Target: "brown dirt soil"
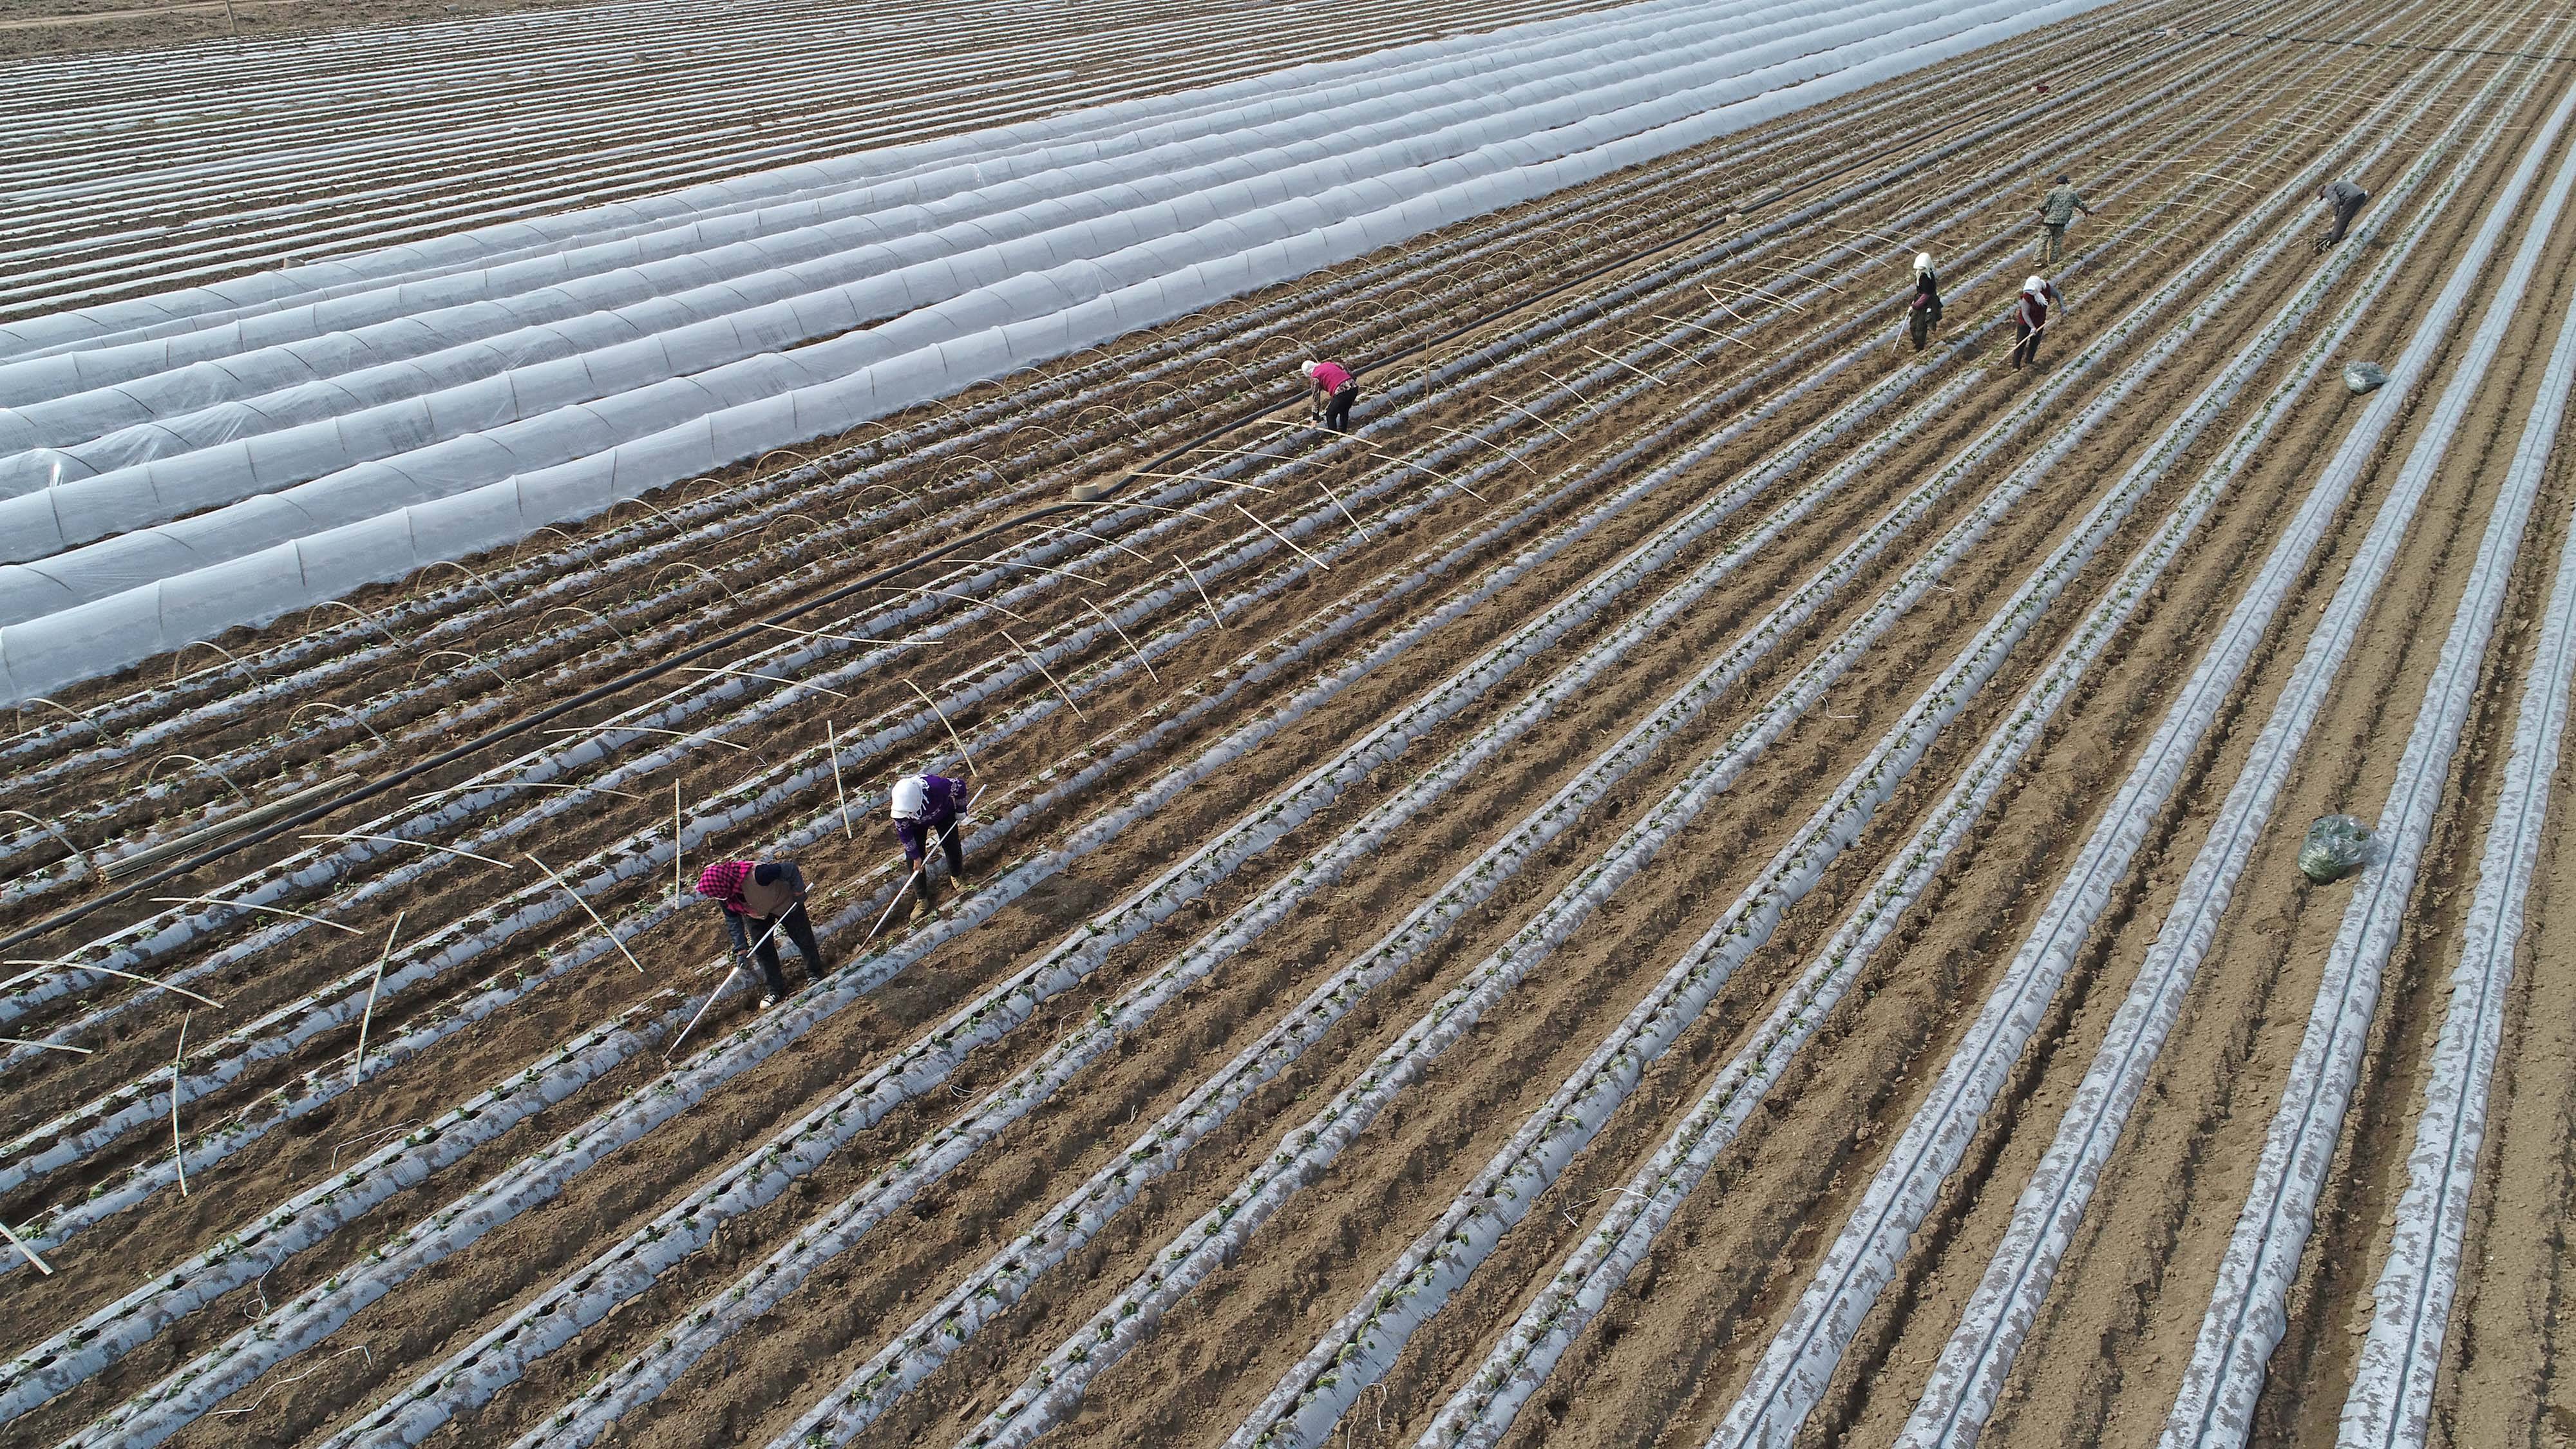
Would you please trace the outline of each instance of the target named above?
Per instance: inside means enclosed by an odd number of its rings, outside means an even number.
[[[228,717],[228,669],[158,660],[63,702],[116,727],[47,729],[58,751],[0,800],[112,833],[166,832],[340,768],[372,773],[715,636],[1085,481],[1214,456],[1185,452],[1215,419],[1285,411],[1278,377],[1306,351],[1364,361],[1371,414],[1401,421],[1359,455],[1252,420],[1225,442],[1323,465],[1338,494],[1399,480],[1330,568],[978,754],[1006,791],[1216,684],[1248,653],[1470,534],[1691,396],[1743,383],[1748,402],[1836,356],[1856,363],[571,1185],[353,1316],[169,1442],[318,1443],[1416,700],[1889,369],[1886,296],[1919,238],[1944,256],[1953,338],[1995,314],[2008,286],[1964,284],[2025,240],[2029,158],[2041,146],[2117,200],[2083,233],[2069,327],[2107,321],[2156,289],[2233,220],[2202,172],[2296,173],[2306,127],[2333,132],[2404,78],[2450,63],[2440,52],[2190,37],[2224,9],[2175,0],[2115,21],[2061,25],[1804,115],[1233,303],[513,552],[597,548],[597,576],[516,582],[512,552],[468,561],[474,584],[445,569],[352,600],[405,645],[372,658],[370,625],[345,616],[237,633],[295,687]],[[616,1443],[764,1442],[1587,765],[2040,380],[2002,371],[2002,342],[1926,354],[1925,381],[435,1441],[500,1443],[539,1424],[1264,889],[1288,880],[1359,812],[1493,723],[1581,652],[1873,435],[1969,367],[1988,375],[1813,514],[619,1426]],[[1511,1443],[1697,1445],[1723,1414],[1772,1332],[2211,636],[2344,433],[2352,400],[2312,389],[1523,1416]],[[1689,827],[1106,1373],[1060,1440],[1219,1443],[1414,1235],[1434,1218],[2308,273],[2294,249],[2089,435]],[[2284,886],[2306,822],[2329,809],[2371,814],[2538,386],[2576,241],[2553,244],[2318,723],[1985,1443],[2146,1443],[2154,1437],[2332,939],[2344,889]],[[1507,885],[1381,986],[858,1439],[871,1446],[955,1439],[1785,683],[2192,299],[2098,363]],[[1806,1429],[1811,1442],[1881,1444],[1893,1437],[2308,632],[2424,425],[2419,410],[2385,444]],[[1897,850],[2233,427],[2243,402],[2164,478],[1710,1009],[1336,1431],[1352,1445],[1410,1443]],[[61,1273],[9,1284],[23,1323],[12,1350],[163,1274],[398,1125],[425,1119],[585,1028],[714,980],[714,927],[702,914],[635,943],[643,976],[610,959],[531,992],[319,1111],[162,1190],[55,1252]],[[2576,1429],[2576,1397],[2555,1370],[2576,1120],[2563,856],[2546,860],[2498,1077],[2496,1110],[2435,1437],[2459,1445],[2554,1443]],[[2266,1446],[2323,1443],[2402,1186],[2425,1055],[2446,985],[2532,630],[2509,628],[2484,675],[2256,1436]],[[913,717],[909,676],[971,733],[1052,695],[1030,677],[971,704],[939,683],[1016,657],[987,624],[755,727],[765,760],[706,747],[491,847],[567,871],[636,831],[668,830],[668,792],[706,802],[857,722]],[[1720,315],[1701,284],[1771,281],[1840,240],[1936,206],[1847,291],[1750,331],[1618,408],[1555,407],[1581,345],[1476,350],[1572,300],[1541,300],[1576,268],[1648,300],[1625,325]],[[662,1069],[651,1048],[223,1298],[14,1426],[32,1441],[74,1431],[627,1093]],[[410,887],[342,908],[320,890],[283,903],[326,911],[360,933],[307,931],[208,980],[227,1030],[364,968],[403,909],[406,941],[471,914],[502,877],[449,861]],[[96,1053],[24,1063],[8,1089],[12,1120],[33,1121],[165,1073],[180,1022],[161,1002],[113,991],[31,1011],[14,1033],[69,1030]],[[1170,556],[1193,561],[1261,537],[1232,510],[1181,523],[1144,558],[1109,545],[1038,582],[1001,622],[1022,642],[1084,626],[1086,598],[1170,595],[1126,627],[1138,641],[1204,618]],[[2045,112],[1688,276],[1656,268],[1780,214],[1727,210],[1785,188],[1797,205],[1892,167],[2026,101],[2032,71],[2062,82]],[[1087,822],[1250,718],[1222,710],[1037,814],[1005,838],[972,844],[979,875],[1063,845]],[[2351,348],[2393,355],[2422,316],[2539,113],[2565,82],[2550,78]],[[1383,461],[1549,406],[1551,424],[1515,423],[1485,499],[1452,496],[1398,527],[1373,525],[1421,494]],[[1607,490],[1486,543],[1459,571],[1381,611],[1265,695],[1282,697],[1472,587]],[[354,1031],[337,1027],[281,1049],[185,1109],[192,1130],[346,1068]],[[400,997],[375,1019],[380,1034],[430,1021],[512,965],[597,934],[565,916]],[[165,1121],[0,1200],[14,1223],[150,1167],[168,1150]],[[2275,32],[2396,20],[2400,37],[2446,35],[2458,7],[2278,0],[2260,13]],[[880,821],[801,854],[831,907],[861,898],[887,854]],[[2563,476],[2544,491],[2507,617],[2527,620],[2572,500]],[[267,842],[152,894],[223,895],[301,843]],[[745,849],[831,804],[828,783],[707,848]],[[1279,492],[1228,494],[1277,523],[1328,498],[1283,469]],[[738,489],[742,516],[688,544],[675,513]],[[226,766],[170,768],[174,793],[134,798],[136,767],[174,750]],[[463,845],[545,801],[520,797],[432,838]],[[870,761],[864,786],[942,746],[938,725]],[[1114,636],[1054,666],[1076,687],[1127,654]],[[44,944],[62,953],[152,907],[130,901]],[[0,906],[1,929],[86,894],[81,882]],[[892,591],[799,618],[798,627],[851,630]],[[661,874],[602,893],[609,919],[650,908]],[[2501,58],[2480,59],[2420,126],[2428,138]],[[1388,400],[1415,367],[1471,369],[1418,400]],[[1284,551],[1207,587],[1220,597],[1297,565]],[[230,924],[153,962],[180,971],[243,932]],[[495,754],[440,766],[400,794],[456,783]],[[2143,216],[2171,239],[2112,251],[2118,227]],[[737,724],[737,702],[693,712],[682,729]],[[632,689],[565,722],[597,721],[648,696]],[[2079,80],[2161,53],[2141,74],[2089,88]],[[711,681],[666,677],[648,688],[695,699]]]
[[[570,5],[579,0],[229,0],[177,0],[170,4],[145,0],[16,0],[0,19],[0,59],[132,50],[160,50],[238,36],[250,38],[368,26],[465,19],[503,12]]]

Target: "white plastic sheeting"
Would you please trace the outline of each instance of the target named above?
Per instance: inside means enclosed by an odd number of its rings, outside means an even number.
[[[0,313],[11,317],[227,277],[286,258],[320,258],[450,236],[464,229],[671,192],[694,184],[1114,102],[1599,8],[1606,0],[1307,0],[1287,8],[1176,5],[1146,0],[1027,5],[1005,0],[918,0],[872,10],[836,0],[621,0],[612,4],[164,53],[139,66],[130,55],[12,65],[12,105],[0,113],[0,189],[20,204],[0,216]],[[26,350],[0,332],[0,357]]]
[[[1332,184],[1325,162],[1297,174],[1304,191],[1258,178],[914,265],[903,285],[944,273],[950,294],[883,324],[789,352],[764,351],[691,372],[621,352],[595,377],[587,358],[562,358],[500,377],[559,404],[159,526],[0,571],[0,693],[16,700],[240,624],[255,624],[436,561],[507,543],[548,522],[593,514],[628,496],[801,442],[1434,229],[1646,161],[2100,4],[2074,0],[2029,9],[2002,2],[1947,14],[1936,4],[1837,6],[1799,0],[1750,12],[1772,23],[1805,22],[1804,33],[1723,61],[1667,52],[1669,68],[1544,98],[1457,129],[1458,153]],[[1665,20],[1719,6],[1657,8]],[[252,458],[261,439],[226,446]]]
[[[514,295],[606,269],[665,259],[875,206],[938,202],[963,185],[1044,178],[1063,165],[1123,158],[1152,147],[1300,114],[1314,103],[1348,104],[1555,48],[1584,47],[1590,38],[1617,38],[1607,24],[1572,22],[1520,28],[1543,33],[1500,50],[1485,34],[1401,47],[1360,61],[1304,65],[1256,80],[1100,106],[1068,115],[754,173],[652,197],[473,231],[0,327],[0,401],[24,402],[331,330],[417,315],[426,308]],[[1650,13],[1686,8],[1693,0],[1655,0],[1616,12],[1624,26]]]
[[[1524,132],[1541,98],[1581,108],[1614,82],[1672,75],[1675,60],[1735,68],[1803,43],[1803,19],[1747,29],[1738,18],[1761,0],[1734,0],[1683,26],[1662,15],[1621,25],[1616,46],[1584,45],[1577,71],[1551,50],[1497,71],[1455,60],[1425,84],[1390,91],[1387,81],[1339,86],[1264,105],[1290,114],[1263,124],[1154,146],[1114,160],[1082,160],[1093,142],[1046,149],[1044,169],[959,188],[986,168],[961,165],[784,209],[834,212],[833,220],[525,290],[512,274],[591,267],[631,248],[615,243],[262,319],[269,332],[317,312],[382,313],[422,291],[483,298],[249,351],[214,352],[233,329],[0,367],[0,397],[38,394],[109,356],[113,383],[0,411],[1,482],[0,560],[41,558],[65,547],[310,479],[424,441],[451,438],[651,377],[677,375],[844,332],[1092,251],[1103,219],[1122,218],[1141,235],[1445,160],[1474,142]],[[137,376],[148,354],[181,352],[183,344],[207,360]],[[217,445],[285,429],[288,434],[233,449]]]

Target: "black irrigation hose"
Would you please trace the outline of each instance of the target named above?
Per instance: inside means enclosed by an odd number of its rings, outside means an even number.
[[[12,950],[153,888],[520,736],[567,714],[749,641],[762,630],[882,585],[918,566],[1037,520],[1094,509],[1145,472],[1166,471],[1188,455],[1276,411],[1276,404],[1263,404],[1240,413],[1137,466],[1082,501],[1042,505],[950,540],[815,597],[745,624],[653,664],[644,665],[317,803],[1,937],[0,951]],[[1538,293],[1366,364],[1377,369],[1429,352],[1518,313],[1702,238],[1734,219],[1872,163],[1864,158],[1819,174],[1792,187],[1777,188],[1720,218],[1643,250],[1583,271]],[[2025,120],[2055,109],[2053,102],[2025,106],[1918,156],[1896,173],[1909,174]],[[1897,178],[1847,188],[1746,235],[1749,240],[1769,236]],[[2163,58],[2178,46],[2137,58],[2096,80],[2110,81]],[[1991,106],[1964,119],[1970,122],[2003,108]]]

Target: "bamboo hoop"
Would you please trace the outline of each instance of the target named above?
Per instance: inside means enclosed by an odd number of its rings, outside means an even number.
[[[389,744],[379,732],[352,709],[345,705],[332,701],[309,701],[290,711],[289,724],[291,728],[304,712],[314,709],[334,709],[338,710],[374,738],[380,747],[390,748]]]
[[[195,755],[176,752],[158,758],[146,771],[141,784],[147,789],[153,782],[159,768],[173,760],[182,760],[196,765],[214,775],[231,789],[244,805],[252,804],[249,797],[217,767]]]
[[[198,904],[238,909],[295,918],[353,935],[363,934],[356,928],[298,911],[248,902],[222,900],[218,898],[194,897],[160,898],[150,898],[154,904]]]
[[[389,930],[385,945],[374,967],[357,1043],[351,1083],[354,1088],[362,1082],[366,1046],[385,964],[388,959],[406,912],[399,910]]]
[[[13,816],[30,821],[55,839],[90,875],[99,876],[103,874],[86,853],[75,846],[64,832],[50,822],[27,811],[11,808],[0,808],[0,816]]]
[[[0,961],[1,966],[31,966],[39,969],[24,972],[0,982],[0,990],[52,972],[71,970],[90,970],[189,997],[220,1009],[222,1002],[186,987],[104,965],[90,965],[66,961],[42,961],[13,959]]]

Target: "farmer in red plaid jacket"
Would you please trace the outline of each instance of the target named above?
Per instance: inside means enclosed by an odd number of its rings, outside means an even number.
[[[788,993],[775,937],[782,932],[799,948],[811,980],[820,982],[827,969],[804,903],[808,886],[793,862],[759,862],[736,860],[706,866],[696,885],[697,893],[721,905],[736,966],[747,966],[755,958],[767,986],[762,1008],[773,1006]]]

